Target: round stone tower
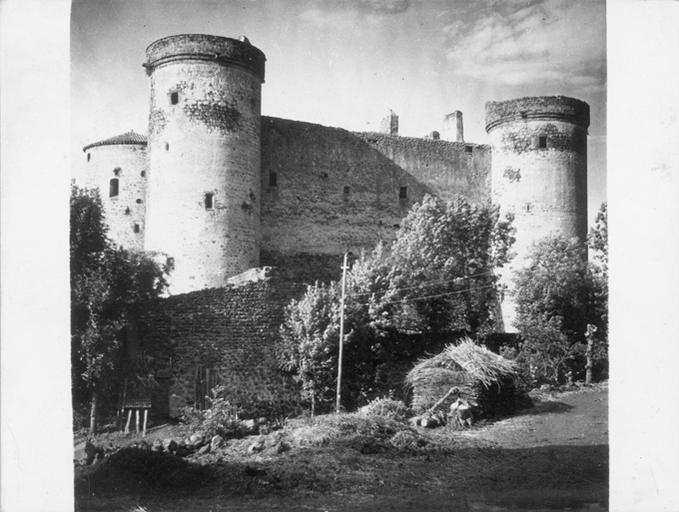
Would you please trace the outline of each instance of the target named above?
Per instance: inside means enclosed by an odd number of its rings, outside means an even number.
[[[109,228],[108,237],[116,244],[130,250],[142,251],[144,244],[147,180],[147,140],[144,136],[131,131],[120,135],[86,145],[83,149],[85,165],[85,187],[99,189],[106,221]]]
[[[505,331],[512,331],[516,307],[511,297],[511,283],[514,271],[522,267],[533,244],[542,238],[553,235],[562,235],[569,238],[577,237],[584,242],[587,232],[587,131],[589,124],[589,106],[580,100],[559,96],[547,97],[532,97],[486,103],[486,129],[489,134],[492,147],[491,184],[493,201],[500,205],[502,211],[514,213],[516,230],[515,258],[503,273],[509,292],[502,306]]]
[[[261,86],[264,80],[265,55],[244,37],[239,40],[207,35],[188,34],[167,37],[154,42],[147,49],[145,67],[150,80],[149,157],[149,193],[145,249],[169,259],[174,268],[171,274],[169,291],[173,294],[213,287],[224,286],[228,277],[258,265],[260,244],[260,132]]]

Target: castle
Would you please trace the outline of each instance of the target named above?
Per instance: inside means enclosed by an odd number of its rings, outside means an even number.
[[[456,111],[445,116],[442,135],[435,131],[422,138],[398,136],[398,116],[392,111],[382,123],[381,132],[359,133],[297,121],[262,116],[260,110],[266,55],[247,40],[187,33],[154,41],[146,50],[145,70],[150,79],[150,108],[148,134],[127,133],[84,146],[87,185],[100,189],[111,238],[127,248],[148,251],[172,265],[169,293],[173,295],[225,286],[231,277],[254,267],[279,266],[300,282],[339,275],[339,259],[345,251],[374,246],[379,239],[390,240],[410,207],[427,193],[449,200],[459,194],[474,203],[492,201],[515,216],[516,256],[509,270],[520,266],[533,242],[552,233],[585,239],[587,228],[587,129],[589,125],[589,105],[579,100],[561,96],[524,98],[486,103],[486,126],[491,145],[464,141],[462,113]],[[502,305],[506,328],[511,328],[512,305],[509,299]]]

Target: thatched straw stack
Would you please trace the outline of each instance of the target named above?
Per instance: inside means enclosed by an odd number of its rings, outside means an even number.
[[[459,344],[450,344],[439,354],[427,359],[422,360],[406,375],[406,383],[413,388],[413,412],[420,413],[430,408],[454,386],[459,390],[459,396],[477,403],[482,415],[487,416],[511,412],[522,403],[523,397],[518,397],[518,369],[514,363],[476,344],[468,338],[464,338]],[[457,394],[453,394],[439,406],[446,411],[451,403],[457,398]]]

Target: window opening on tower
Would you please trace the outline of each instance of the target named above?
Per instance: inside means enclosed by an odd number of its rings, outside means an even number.
[[[176,92],[171,92],[170,97],[170,101],[171,105],[175,105],[178,104],[179,97],[178,92],[174,91]]]
[[[109,187],[109,197],[114,197],[118,196],[119,192],[119,182],[118,178],[113,178],[110,180]]]
[[[272,171],[269,175],[269,186],[272,187],[276,187],[277,185],[277,173],[273,172]]]
[[[206,193],[204,197],[204,205],[206,210],[208,210],[213,209],[214,205],[214,194],[212,193]]]
[[[547,136],[545,135],[540,135],[538,139],[538,147],[541,149],[543,149],[547,147]]]
[[[140,231],[140,225],[137,223],[135,223],[133,228],[135,233],[139,233]]]
[[[406,199],[407,197],[407,186],[401,186],[399,189],[399,199]]]

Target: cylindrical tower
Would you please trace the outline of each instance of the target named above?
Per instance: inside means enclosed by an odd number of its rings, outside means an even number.
[[[264,80],[265,55],[244,37],[239,40],[215,36],[191,34],[166,37],[151,44],[146,51],[147,60],[144,66],[150,77],[149,155],[149,193],[145,249],[171,258],[174,268],[170,277],[169,291],[174,294],[207,288],[224,286],[228,277],[258,265],[260,244],[260,131],[261,85]]]
[[[108,235],[114,243],[130,250],[142,251],[144,246],[147,182],[147,141],[145,136],[131,131],[120,135],[86,145],[83,149],[85,164],[85,187],[99,189],[105,216],[105,220],[109,228]]]
[[[503,318],[506,331],[512,331],[516,308],[511,297],[511,282],[514,272],[523,266],[534,243],[547,236],[558,235],[578,237],[583,243],[587,234],[587,129],[589,125],[589,106],[584,102],[573,98],[554,96],[550,97],[532,97],[486,103],[486,129],[489,134],[492,147],[491,184],[493,201],[500,205],[502,211],[514,213],[516,230],[515,257],[504,274],[509,293],[503,304]]]

